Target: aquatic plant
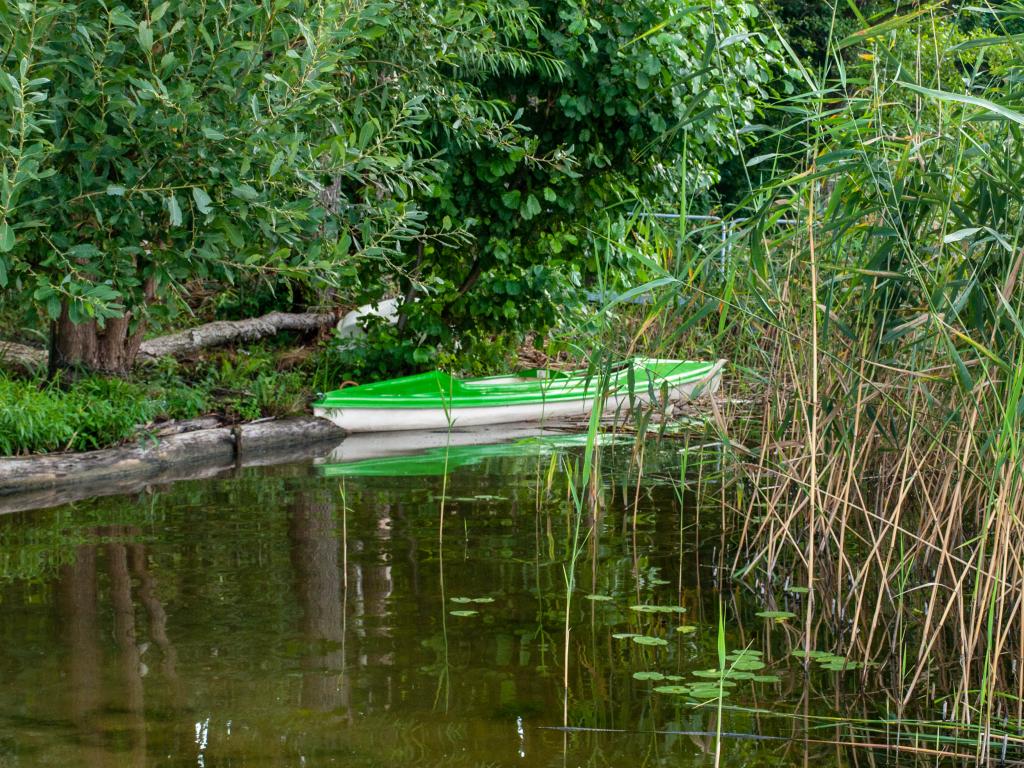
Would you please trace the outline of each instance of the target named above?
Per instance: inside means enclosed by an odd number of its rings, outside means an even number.
[[[750,193],[719,220],[690,222],[692,200],[682,197],[678,218],[669,222],[638,209],[631,231],[615,243],[637,266],[637,285],[601,310],[627,322],[629,339],[600,337],[615,352],[728,356],[733,402],[713,403],[707,425],[716,431],[731,482],[715,488],[732,547],[731,571],[756,591],[785,592],[800,603],[798,617],[769,611],[766,623],[796,632],[808,665],[821,636],[839,640],[831,666],[882,684],[899,718],[934,712],[940,698],[952,718],[972,727],[980,755],[991,747],[990,729],[1002,721],[1024,727],[1024,680],[1017,660],[1024,655],[1024,300],[1019,284],[1024,263],[1024,147],[1019,34],[1015,32],[1024,4],[1016,0],[971,6],[915,8],[880,18],[859,18],[857,33],[832,41],[820,72],[792,57],[805,87],[769,109],[758,153],[747,161]],[[645,304],[629,305],[628,297],[644,295]]]

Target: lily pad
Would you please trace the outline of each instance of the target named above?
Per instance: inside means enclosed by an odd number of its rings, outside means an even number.
[[[694,625],[680,625],[676,630],[681,634],[691,634],[697,631],[698,627]]]
[[[642,681],[660,681],[665,679],[665,676],[661,673],[654,671],[639,671],[633,673],[632,677],[637,680]]]
[[[722,671],[717,669],[710,669],[708,670],[697,670],[690,673],[694,676],[699,678],[716,679],[722,676]]]
[[[653,690],[658,693],[672,695],[690,695],[690,689],[688,686],[678,685],[666,685],[664,686],[656,686]]]
[[[756,614],[758,617],[778,621],[784,621],[791,618],[795,618],[796,614],[789,611],[763,611]]]
[[[761,661],[757,659],[739,659],[732,663],[731,669],[739,671],[758,671],[764,669],[766,665]]]
[[[616,633],[611,636],[615,639],[626,639],[633,638],[639,636],[635,633]]]
[[[669,643],[664,639],[656,637],[636,635],[632,637],[633,642],[641,645],[650,646],[665,646]]]
[[[686,612],[686,608],[678,606],[648,605],[643,604],[645,605],[636,605],[630,606],[632,610],[644,613],[677,613],[681,614]]]
[[[821,661],[828,659],[838,658],[835,655],[829,652],[816,650],[806,651],[799,649],[791,651],[791,655],[797,658],[808,658]]]
[[[777,683],[781,679],[776,675],[771,674],[767,675],[756,675],[752,677],[752,681],[760,683]]]
[[[718,699],[721,693],[717,687],[697,687],[691,689],[688,694],[698,699]]]
[[[449,612],[452,616],[463,617],[468,617],[473,616],[478,614],[478,612],[474,610],[454,610]]]
[[[585,599],[597,602],[602,602],[611,601],[614,599],[610,596],[599,594],[590,594],[585,596]]]

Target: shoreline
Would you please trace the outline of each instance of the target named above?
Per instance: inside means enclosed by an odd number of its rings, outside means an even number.
[[[156,438],[143,437],[134,445],[83,452],[0,458],[0,515],[60,505],[88,498],[133,492],[154,485],[213,476],[237,468],[302,461],[325,453],[342,441],[347,433],[328,421],[309,416],[254,421],[237,425],[194,429]]]

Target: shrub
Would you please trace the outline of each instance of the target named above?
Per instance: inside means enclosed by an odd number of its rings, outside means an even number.
[[[54,384],[40,386],[38,382],[16,380],[0,376],[0,455],[18,455],[66,450],[90,450],[121,442],[132,436],[136,426],[150,421],[160,411],[160,403],[148,397],[145,391],[136,384],[116,379],[88,378],[80,380],[65,391]]]

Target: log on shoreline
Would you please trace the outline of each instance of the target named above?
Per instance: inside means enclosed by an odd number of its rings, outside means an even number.
[[[171,435],[158,440],[143,438],[136,446],[83,453],[0,459],[0,514],[59,505],[86,498],[138,491],[150,485],[211,476],[234,468],[307,460],[327,453],[344,438],[344,431],[328,421],[311,417],[262,421],[237,426],[195,430]]]
[[[337,322],[333,313],[291,313],[273,312],[257,318],[235,321],[217,321],[143,342],[139,351],[139,358],[143,360],[164,357],[182,357],[207,348],[245,342],[257,341],[284,331],[312,333]]]
[[[46,365],[47,355],[45,351],[37,348],[12,342],[0,341],[0,367],[30,374],[41,367]]]
[[[294,331],[304,333],[316,332],[337,322],[334,313],[291,313],[273,312],[257,318],[235,321],[217,321],[145,341],[140,345],[137,361],[149,361],[164,357],[183,357],[208,348],[238,343],[258,341],[283,331]],[[30,372],[46,366],[47,354],[45,350],[11,342],[0,341],[0,366]]]

